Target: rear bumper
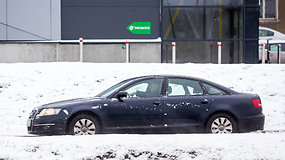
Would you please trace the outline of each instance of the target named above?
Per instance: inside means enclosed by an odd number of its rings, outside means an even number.
[[[239,132],[248,132],[252,131],[263,130],[264,128],[265,116],[262,114],[260,114],[258,115],[245,118],[239,120],[238,125],[239,126],[238,129]]]

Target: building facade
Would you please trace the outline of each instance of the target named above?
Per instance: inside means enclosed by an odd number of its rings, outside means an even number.
[[[69,41],[72,46],[72,40],[77,40],[80,38],[91,40],[122,40],[113,44],[121,43],[127,40],[149,40],[150,44],[152,39],[156,44],[153,50],[148,50],[148,52],[155,54],[156,60],[147,62],[162,62],[167,63],[171,62],[172,42],[176,42],[176,51],[177,55],[176,62],[181,63],[217,63],[217,42],[222,42],[222,63],[258,63],[258,40],[259,0],[153,0],[86,0],[82,1],[74,0],[5,0],[0,0],[0,40],[2,44],[16,43],[20,41],[43,41],[48,42],[57,41],[61,45],[65,44]],[[137,50],[133,49],[130,54],[136,55]],[[144,55],[139,55],[133,59],[138,59]],[[143,48],[149,44],[141,43]],[[102,51],[101,55],[104,56],[104,51]],[[157,45],[157,40],[161,41]],[[103,41],[99,45],[104,45]],[[160,60],[157,61],[158,56]]]

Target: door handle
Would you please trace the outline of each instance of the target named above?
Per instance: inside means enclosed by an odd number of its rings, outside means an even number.
[[[208,101],[209,100],[205,99],[200,102],[203,104],[208,104]]]
[[[152,103],[154,104],[152,105],[158,106],[162,103],[160,101],[156,101]]]

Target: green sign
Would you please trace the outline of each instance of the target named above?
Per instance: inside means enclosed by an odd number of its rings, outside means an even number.
[[[127,49],[126,48],[126,44],[123,44],[122,47],[123,50]]]
[[[131,23],[128,27],[127,25],[127,30],[128,30],[133,34],[151,34],[151,22],[135,22]]]

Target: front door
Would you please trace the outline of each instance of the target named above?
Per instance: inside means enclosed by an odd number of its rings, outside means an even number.
[[[162,92],[163,78],[154,78],[140,81],[130,85],[122,90],[127,92],[128,96],[121,101],[117,99],[113,98],[110,102],[110,126],[113,127],[125,129],[142,128],[150,128],[161,127],[163,123],[163,119],[162,107],[163,109]]]

